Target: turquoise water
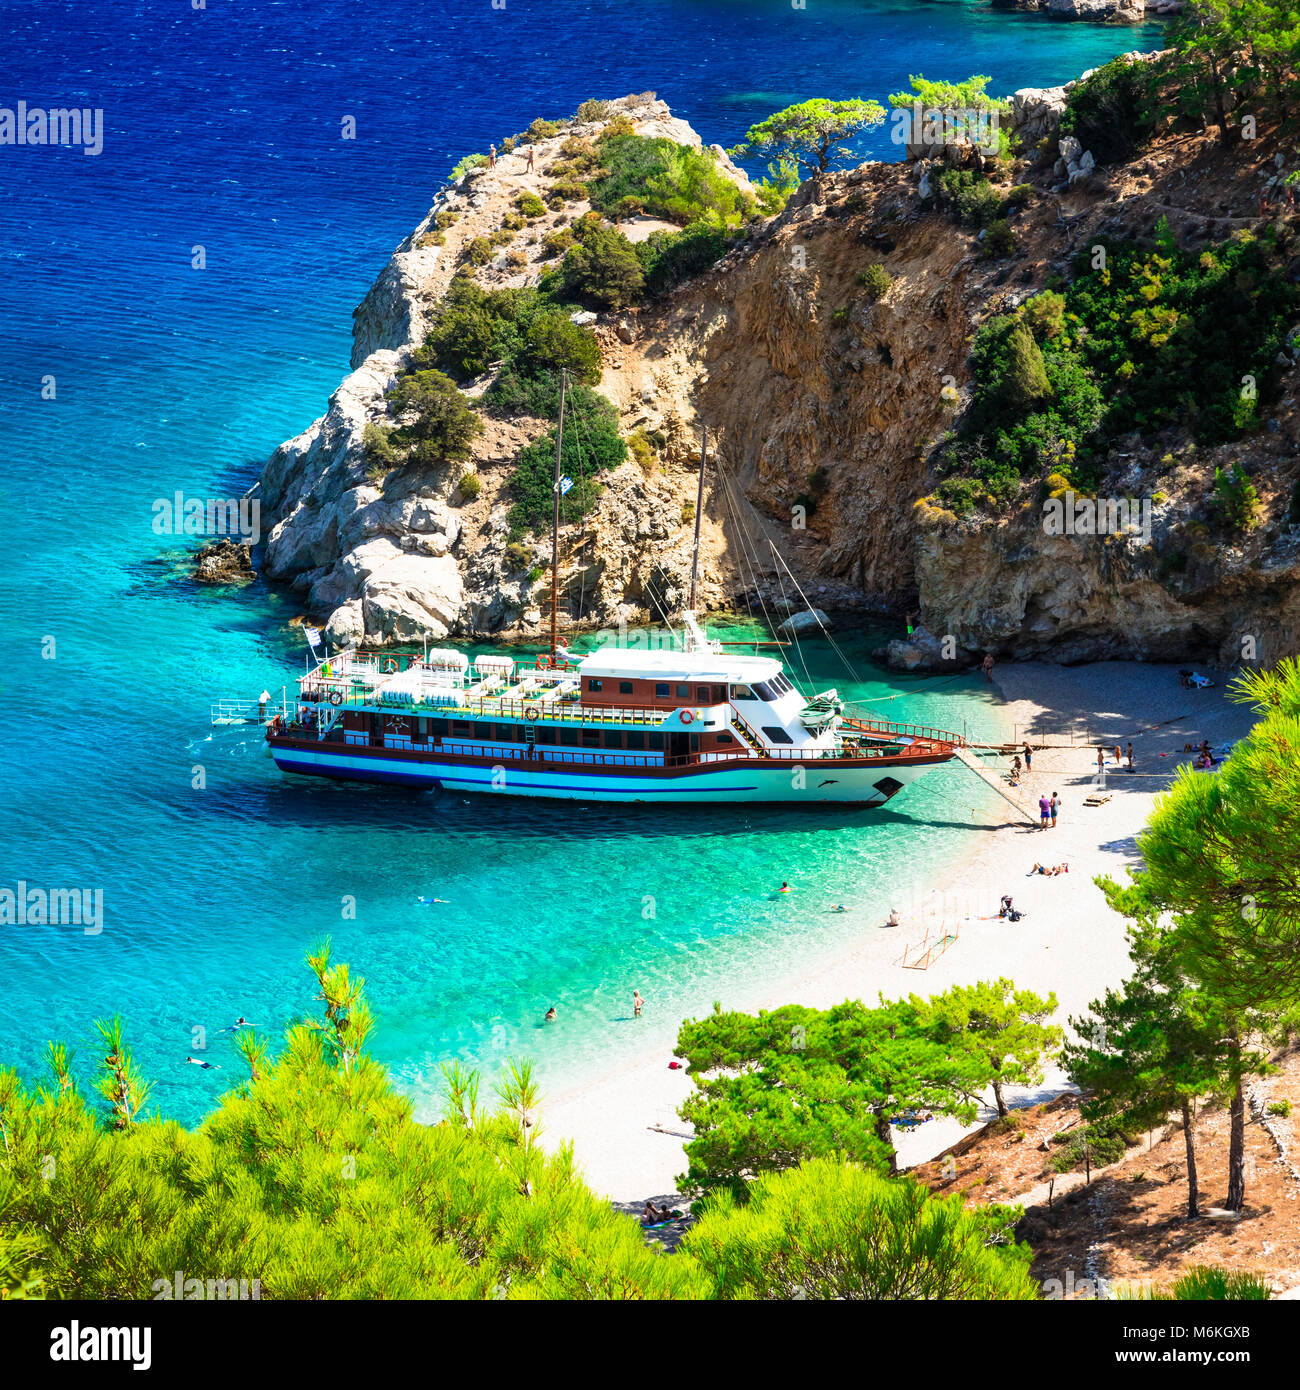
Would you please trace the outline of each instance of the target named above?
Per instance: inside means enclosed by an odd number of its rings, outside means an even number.
[[[105,152],[6,148],[0,161],[0,497],[5,533],[2,791],[6,810],[0,884],[102,889],[105,929],[0,925],[0,1061],[34,1073],[46,1038],[66,1038],[92,1059],[91,1020],[119,1010],[163,1111],[193,1122],[237,1072],[216,1030],[240,1014],[274,1031],[313,1006],[302,952],[324,933],[368,980],[379,1023],[375,1049],[411,1091],[427,1097],[437,1062],[457,1055],[491,1068],[509,1051],[536,1055],[549,1085],[584,1073],[738,985],[830,947],[861,920],[826,915],[832,900],[882,905],[905,876],[928,877],[965,847],[972,795],[968,773],[940,770],[880,812],[576,808],[331,785],[281,776],[247,732],[209,729],[209,702],[278,688],[301,666],[296,597],[262,587],[211,593],[177,577],[178,544],[152,532],[154,498],[238,495],[274,446],[318,415],[348,365],[350,312],[458,155],[594,94],[656,88],[709,139],[728,144],[786,95],[890,91],[912,72],[992,72],[996,89],[1060,80],[1124,47],[1153,46],[1160,32],[1051,24],[959,4],[822,4],[796,16],[779,3],[517,4],[502,12],[462,0],[444,6],[251,3],[205,11],[137,2],[106,8],[17,0],[6,7],[10,88],[27,101],[103,107]],[[827,650],[812,653],[815,676],[859,698],[906,690],[890,713],[990,733],[994,716],[978,683],[887,685],[878,673],[853,687]],[[640,1035],[623,1023],[634,984],[652,1001]],[[203,1026],[221,1072],[184,1066]],[[848,636],[859,669],[880,633]],[[340,114],[357,115],[359,141],[338,140]],[[782,878],[799,884],[794,898],[770,899]],[[190,269],[193,246],[206,247],[207,270]],[[538,1026],[553,1002],[561,1025]]]

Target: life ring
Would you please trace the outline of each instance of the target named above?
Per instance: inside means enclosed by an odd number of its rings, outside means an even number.
[[[340,706],[343,702],[343,696],[340,691],[334,690],[329,695],[329,702],[334,706]]]
[[[540,716],[540,711],[538,707],[534,706],[526,706],[523,712],[525,719],[531,722],[537,720]]]
[[[387,657],[381,663],[381,671],[386,674],[390,674],[395,673],[398,669],[398,663],[395,657]]]
[[[680,712],[680,720],[683,725],[688,725],[693,722],[695,716],[692,710],[683,708]]]
[[[545,670],[553,668],[554,664],[554,660],[551,656],[544,654],[540,654],[537,658],[536,665],[538,670]]]

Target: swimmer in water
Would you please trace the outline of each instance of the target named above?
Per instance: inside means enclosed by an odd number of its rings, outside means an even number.
[[[831,911],[838,913],[842,913],[847,911],[846,905],[841,904],[832,905]]]
[[[556,1021],[557,1013],[555,1006],[551,1006],[546,1013],[544,1017],[546,1022]]]
[[[422,896],[417,900],[420,905],[447,904],[450,900],[445,900],[438,897],[428,897]]]
[[[785,893],[792,891],[787,882],[783,881],[783,882],[778,892]]]
[[[220,1065],[186,1056],[186,1062],[200,1067],[206,1069],[221,1069]]]
[[[246,1027],[252,1028],[257,1026],[248,1022],[244,1016],[240,1016],[233,1024],[218,1031],[223,1032],[234,1032]]]

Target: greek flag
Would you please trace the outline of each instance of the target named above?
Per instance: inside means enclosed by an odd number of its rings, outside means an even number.
[[[303,634],[310,646],[314,648],[320,644],[321,640],[321,635],[320,631],[312,627],[303,625]]]
[[[561,496],[566,495],[573,485],[573,480],[566,475],[560,478],[558,485],[558,490]]]

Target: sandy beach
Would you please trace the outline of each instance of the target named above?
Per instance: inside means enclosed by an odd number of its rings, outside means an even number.
[[[903,923],[895,929],[865,919],[853,942],[825,961],[737,989],[727,1007],[769,1008],[795,1002],[822,1008],[849,998],[935,994],[954,984],[1004,977],[1041,994],[1056,993],[1061,1025],[1127,975],[1126,923],[1110,911],[1093,879],[1100,874],[1121,878],[1138,860],[1135,839],[1178,765],[1189,760],[1183,745],[1207,739],[1215,749],[1245,734],[1253,721],[1250,709],[1225,699],[1225,673],[1214,673],[1215,686],[1205,690],[1182,689],[1174,666],[1115,662],[1068,668],[1041,663],[1000,664],[994,672],[1009,737],[1052,744],[1038,751],[1018,793],[1028,807],[1056,791],[1063,805],[1057,827],[1042,831],[1021,821],[1005,802],[1006,823],[991,833],[993,795],[969,772],[978,807],[953,805],[953,815],[973,815],[970,853],[954,859],[950,876],[898,904]],[[543,1108],[546,1142],[572,1141],[578,1163],[594,1188],[618,1202],[636,1203],[674,1193],[676,1176],[686,1168],[682,1145],[689,1134],[675,1112],[692,1087],[684,1072],[669,1069],[669,1052],[660,1046],[597,1077],[547,1096]],[[956,1122],[937,1119],[909,1132],[895,1131],[901,1161],[909,1165],[933,1157],[964,1132]],[[1096,743],[1126,747],[1132,741],[1136,767],[1131,775],[1108,754],[1102,806],[1083,805],[1097,789]],[[1026,916],[1014,924],[996,918],[999,897],[1008,892]],[[906,967],[944,935],[957,937],[923,969]],[[1069,863],[1069,873],[1052,878],[1029,874],[1034,863]],[[1058,1071],[1031,1094],[1035,1100],[1068,1084]],[[1011,758],[985,754],[990,769],[1006,771]]]

